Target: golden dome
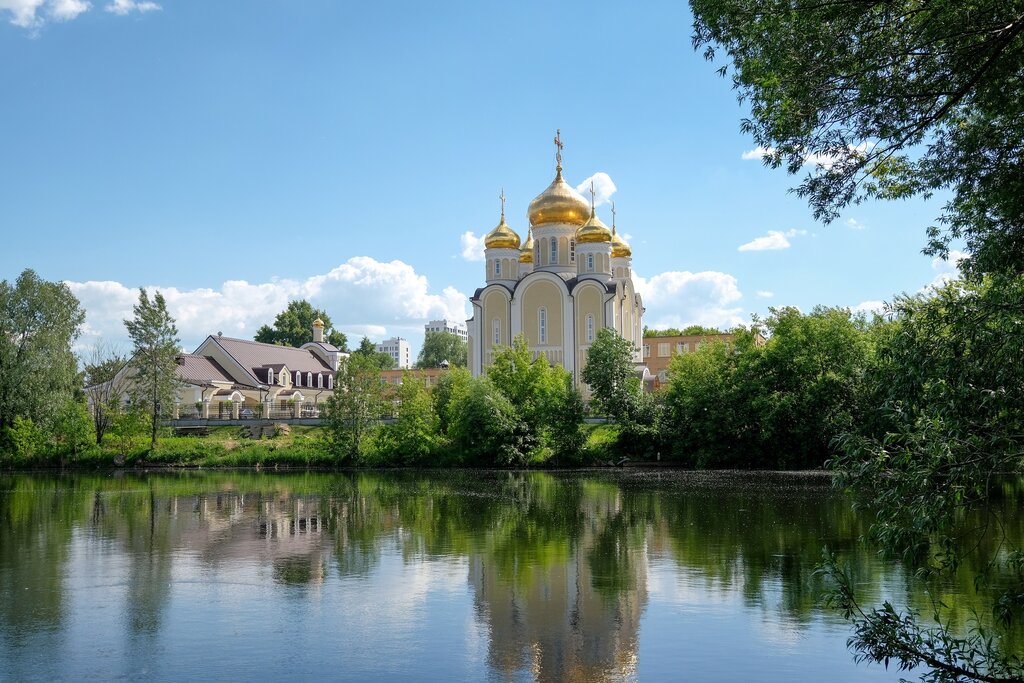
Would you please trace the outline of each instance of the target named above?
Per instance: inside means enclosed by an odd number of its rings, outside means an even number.
[[[590,207],[587,201],[569,185],[563,180],[559,167],[556,177],[548,187],[530,203],[528,211],[529,223],[533,226],[551,223],[565,223],[581,225],[587,221]]]
[[[611,240],[612,244],[612,258],[624,257],[628,258],[631,257],[631,249],[622,237],[618,235],[617,231],[613,228]]]
[[[318,317],[314,320],[313,325],[314,327],[323,328],[325,325],[323,320],[319,317]]]
[[[581,227],[576,232],[575,237],[577,244],[596,243],[606,243],[611,242],[612,238],[611,230],[598,218],[595,211],[591,209],[591,215],[589,220]]]
[[[500,223],[490,232],[487,235],[485,239],[485,247],[489,249],[500,248],[505,248],[518,249],[520,244],[520,239],[517,233],[508,226],[505,220],[504,213],[502,212]]]
[[[531,227],[528,231],[528,235],[527,239],[522,246],[519,259],[520,263],[533,263],[534,241]]]

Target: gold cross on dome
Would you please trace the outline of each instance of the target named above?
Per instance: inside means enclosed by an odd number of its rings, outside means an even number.
[[[560,169],[562,161],[561,152],[564,146],[560,138],[560,129],[556,129],[556,135],[554,139],[554,143],[556,146],[556,159],[558,168]]]
[[[503,187],[499,196],[501,203],[501,213],[502,217],[504,217],[504,213],[505,203],[506,198],[504,194]]]
[[[615,232],[615,228],[616,212],[614,200],[610,202],[611,206],[611,210],[613,222],[613,233]]]
[[[595,204],[595,194],[596,196],[595,187],[592,179],[590,183],[591,205],[593,211]]]

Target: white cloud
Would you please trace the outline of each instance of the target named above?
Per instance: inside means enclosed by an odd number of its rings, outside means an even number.
[[[738,251],[753,251],[780,250],[789,248],[791,244],[788,239],[797,236],[802,236],[807,234],[807,230],[800,230],[792,229],[786,232],[780,231],[769,231],[767,235],[759,237],[738,247]]]
[[[885,302],[878,300],[866,300],[850,308],[852,313],[883,314],[885,307]]]
[[[589,198],[590,185],[593,181],[595,193],[595,206],[600,206],[610,200],[611,195],[617,191],[617,187],[612,180],[609,175],[603,172],[597,172],[587,178],[575,187],[578,192]]]
[[[466,231],[460,237],[462,252],[461,251],[462,258],[468,261],[484,261],[484,244],[485,236],[478,237],[471,231]]]
[[[11,23],[17,26],[30,29],[34,31],[42,27],[48,20],[65,21],[73,19],[90,8],[91,4],[85,0],[0,0],[0,15],[6,15]]]
[[[397,333],[410,336],[422,335],[423,323],[432,318],[466,319],[467,315],[467,297],[450,286],[432,294],[427,278],[402,261],[380,262],[368,257],[354,257],[329,272],[302,280],[273,280],[262,284],[237,280],[225,282],[217,288],[180,289],[173,287],[145,286],[151,295],[158,289],[167,301],[169,311],[176,321],[183,347],[191,350],[208,335],[221,331],[227,336],[251,337],[261,324],[272,324],[274,317],[285,308],[289,300],[305,298],[328,312],[335,327],[358,336],[366,335],[378,338]],[[138,300],[138,289],[117,281],[67,282],[85,309],[87,317],[80,343],[83,348],[102,341],[125,344],[127,339],[122,320],[132,316],[132,307]]]
[[[851,153],[863,154],[875,146],[874,143],[865,142],[858,145],[848,145],[848,153],[831,153],[823,152],[804,155],[804,165],[810,165],[822,169],[827,170]],[[741,153],[741,160],[761,160],[767,155],[775,154],[775,147],[758,147]]]
[[[730,328],[744,321],[741,308],[730,305],[742,298],[736,278],[730,274],[714,271],[693,273],[688,271],[670,271],[645,278],[634,273],[634,281],[646,307],[645,324],[652,328],[683,327],[693,324]]]
[[[845,223],[850,229],[857,230],[864,230],[867,226],[853,218],[850,218],[845,221]]]
[[[124,16],[134,11],[141,13],[160,10],[163,8],[155,2],[145,0],[141,1],[131,0],[113,0],[104,7],[106,11],[117,15]]]
[[[957,250],[950,250],[947,259],[938,258],[934,258],[931,263],[931,267],[936,274],[933,280],[923,290],[935,287],[940,287],[950,280],[956,279],[960,276],[959,265],[962,260],[967,257],[967,253]]]
[[[756,295],[760,298],[774,298],[774,292],[766,290],[757,290]]]

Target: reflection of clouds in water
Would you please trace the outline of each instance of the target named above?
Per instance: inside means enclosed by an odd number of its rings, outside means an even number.
[[[736,596],[741,596],[744,582],[741,577],[728,584],[717,578],[709,576],[703,572],[679,566],[671,560],[650,563],[647,575],[647,589],[649,594],[656,596],[662,601],[679,605],[702,606],[722,606],[735,602]]]

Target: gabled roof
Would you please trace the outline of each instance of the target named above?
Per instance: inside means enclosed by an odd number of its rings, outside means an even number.
[[[235,380],[230,376],[222,366],[213,359],[209,357],[190,354],[179,354],[178,359],[177,375],[179,379],[188,384],[207,385],[217,382],[221,382],[234,384]]]
[[[281,346],[246,340],[218,336],[211,338],[217,343],[243,367],[251,373],[257,368],[286,365],[289,370],[318,373],[333,373],[332,368],[307,349]]]

